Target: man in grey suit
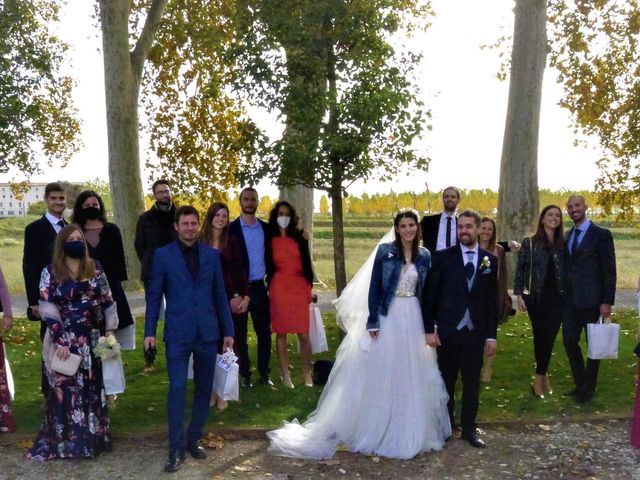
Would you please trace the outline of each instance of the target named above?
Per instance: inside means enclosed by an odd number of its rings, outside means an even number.
[[[612,307],[614,303],[616,284],[616,263],[613,239],[610,231],[596,225],[585,217],[587,206],[584,198],[579,195],[572,195],[567,202],[567,212],[574,224],[567,237],[567,293],[563,318],[563,341],[575,384],[575,388],[566,394],[575,397],[580,404],[589,401],[595,392],[600,360],[587,359],[586,366],[579,343],[581,332],[586,329],[587,323],[596,323],[599,317],[607,318],[611,316]]]

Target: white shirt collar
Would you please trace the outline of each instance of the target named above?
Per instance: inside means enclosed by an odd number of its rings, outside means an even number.
[[[58,218],[53,215],[48,211],[45,214],[45,216],[50,223],[54,226],[59,226],[58,223],[59,222],[64,219],[60,218]]]

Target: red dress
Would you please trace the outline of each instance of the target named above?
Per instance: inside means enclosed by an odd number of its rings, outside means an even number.
[[[275,270],[269,285],[270,308],[272,332],[278,334],[298,333],[309,334],[309,305],[311,301],[311,286],[304,275],[300,250],[298,243],[292,238],[284,236],[280,236],[272,238],[272,256]]]

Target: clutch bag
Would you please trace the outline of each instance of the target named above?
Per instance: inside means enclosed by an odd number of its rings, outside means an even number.
[[[59,358],[57,353],[53,355],[53,359],[51,365],[52,370],[64,375],[69,376],[75,375],[79,367],[82,360],[82,356],[80,355],[71,353],[69,357],[65,361]]]

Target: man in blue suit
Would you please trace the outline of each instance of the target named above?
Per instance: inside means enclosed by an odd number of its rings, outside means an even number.
[[[604,318],[610,317],[616,289],[616,265],[614,244],[611,231],[596,225],[586,218],[587,205],[583,196],[573,194],[567,201],[567,211],[574,224],[567,237],[567,293],[563,321],[563,341],[576,387],[567,394],[574,397],[581,404],[590,400],[595,392],[600,360],[587,359],[586,364],[579,344],[581,332],[586,329],[586,324],[596,322],[600,316]]]
[[[476,418],[479,405],[479,381],[484,355],[492,356],[497,348],[497,257],[479,247],[477,239],[481,218],[476,212],[464,211],[458,216],[457,227],[458,244],[435,252],[424,289],[422,304],[422,310],[427,344],[437,349],[439,366],[449,397],[448,407],[452,429],[454,425],[454,402],[455,388],[459,372],[462,377],[461,421],[462,433],[461,437],[477,448],[485,448],[485,442],[479,438],[476,428]]]
[[[146,295],[145,334],[144,344],[145,350],[155,346],[158,317],[162,296],[166,297],[166,308],[164,334],[169,381],[168,410],[170,453],[164,468],[168,473],[178,470],[185,459],[185,449],[196,459],[206,458],[206,452],[200,444],[202,430],[207,419],[219,338],[224,337],[223,348],[233,348],[233,325],[226,294],[219,255],[217,251],[197,241],[200,214],[192,206],[182,206],[176,210],[175,225],[178,236],[177,240],[156,250],[153,257]],[[190,355],[193,355],[194,391],[191,422],[188,427],[186,441],[184,433],[185,399],[188,365]]]

